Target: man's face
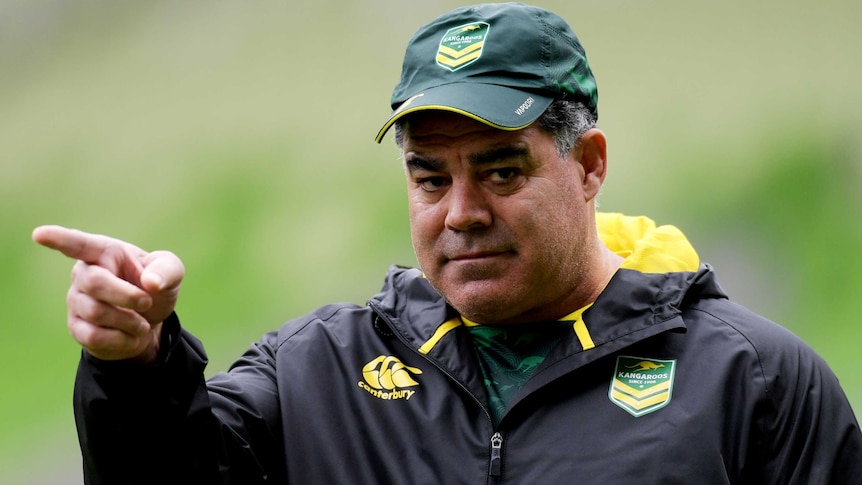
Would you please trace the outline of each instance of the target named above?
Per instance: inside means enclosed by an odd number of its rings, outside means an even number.
[[[584,190],[584,171],[575,151],[563,158],[559,155],[552,136],[535,126],[512,132],[497,130],[460,115],[439,111],[430,111],[412,115],[405,125],[402,147],[407,177],[412,240],[419,263],[430,283],[465,317],[483,323],[514,323],[557,318],[577,309],[569,306],[578,299],[577,290],[589,271],[590,240],[596,235],[592,199]]]

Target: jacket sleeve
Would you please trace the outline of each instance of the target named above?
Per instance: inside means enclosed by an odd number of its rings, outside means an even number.
[[[236,369],[205,382],[204,374],[207,358],[201,343],[181,327],[175,314],[164,323],[160,358],[157,364],[146,367],[125,362],[103,362],[84,352],[78,368],[74,393],[74,411],[82,453],[85,483],[89,485],[145,484],[252,484],[278,482],[282,472],[278,418],[274,374],[274,354],[266,336],[252,347],[235,365]],[[232,376],[234,372],[243,375],[242,380]]]
[[[766,408],[762,422],[764,444],[763,451],[768,454],[766,474],[759,483],[846,485],[862,485],[862,434],[852,408],[836,377],[824,360],[805,344],[791,336],[792,344],[777,348],[768,346],[760,356],[766,377]]]

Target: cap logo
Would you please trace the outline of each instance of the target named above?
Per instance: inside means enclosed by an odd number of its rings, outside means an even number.
[[[436,63],[441,66],[453,72],[469,65],[479,59],[482,54],[484,44],[491,26],[485,22],[474,22],[449,29],[441,39],[436,56]]]
[[[393,114],[395,113],[399,113],[403,111],[411,105],[413,101],[425,95],[424,93],[420,93],[418,94],[413,96],[409,98],[405,101],[397,108]]]

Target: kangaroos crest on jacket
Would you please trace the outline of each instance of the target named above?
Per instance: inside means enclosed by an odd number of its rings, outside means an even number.
[[[609,398],[615,404],[636,417],[656,411],[668,405],[671,401],[676,360],[663,360],[626,356],[618,356],[609,391]]]

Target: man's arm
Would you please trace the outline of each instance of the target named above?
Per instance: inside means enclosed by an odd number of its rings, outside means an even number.
[[[34,241],[76,259],[67,298],[69,332],[83,348],[75,384],[74,411],[83,460],[85,484],[253,484],[277,477],[281,471],[280,440],[276,431],[277,411],[262,416],[259,410],[273,408],[275,383],[272,347],[266,339],[248,352],[242,378],[223,378],[211,395],[203,378],[207,357],[199,341],[181,328],[174,311],[185,268],[176,256],[166,251],[148,252],[120,240],[56,226],[42,226],[33,231]]]
[[[222,372],[206,383],[203,377],[208,358],[200,341],[181,327],[176,315],[170,315],[163,324],[161,349],[156,363],[144,366],[128,361],[106,361],[95,359],[85,353],[80,362],[75,384],[74,407],[79,439],[82,449],[85,479],[88,485],[115,484],[141,485],[148,484],[252,485],[268,483],[283,483],[284,459],[275,373],[275,332],[268,334],[248,350],[229,372]]]
[[[785,338],[773,334],[774,346],[760,346],[760,359],[766,376],[766,397],[769,404],[761,422],[765,446],[761,451],[767,455],[767,466],[758,483],[805,484],[862,485],[862,434],[853,411],[838,380],[825,361],[811,348],[794,337]]]
[[[163,324],[161,352],[155,363],[144,365],[134,361],[110,361],[98,359],[84,351],[76,375],[73,403],[77,430],[82,453],[85,483],[89,485],[125,484],[129,485],[198,483],[204,485],[221,484],[218,474],[221,446],[217,423],[213,416],[203,374],[207,361],[201,344],[188,334],[184,335],[175,316],[171,315]]]

